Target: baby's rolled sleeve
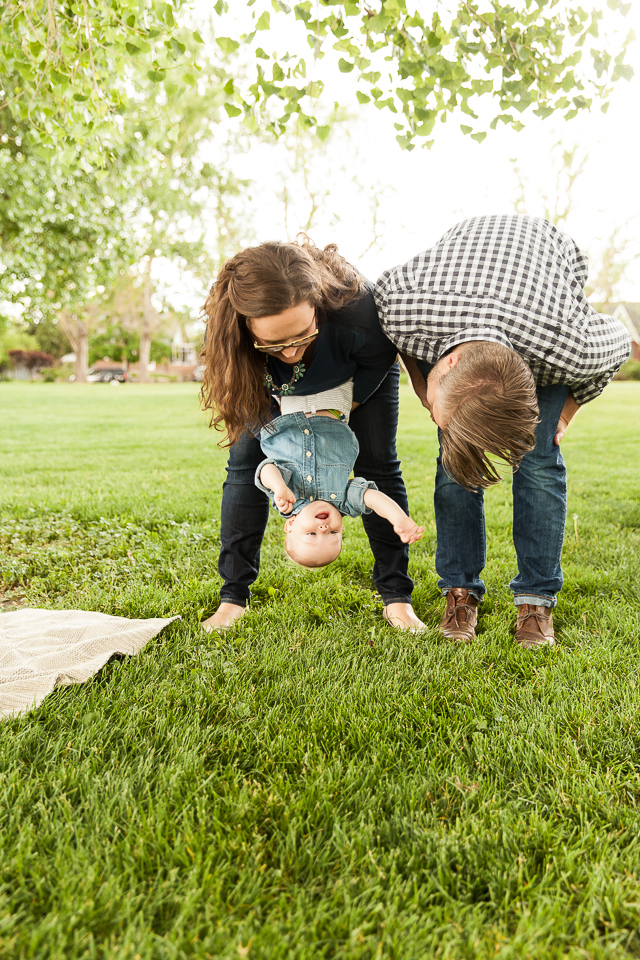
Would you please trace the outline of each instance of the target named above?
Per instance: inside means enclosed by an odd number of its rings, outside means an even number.
[[[368,481],[363,478],[357,477],[348,481],[346,498],[344,502],[344,514],[353,517],[371,513],[371,508],[367,507],[364,502],[364,494],[368,489],[377,490],[377,485],[372,481]]]

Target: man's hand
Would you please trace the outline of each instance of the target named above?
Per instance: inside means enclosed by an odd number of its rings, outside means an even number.
[[[560,416],[554,440],[555,445],[560,445],[569,424],[575,415],[579,407],[570,391]]]
[[[410,517],[406,516],[394,523],[394,531],[399,536],[403,543],[413,543],[418,541],[422,538],[424,531],[424,526],[418,526]]]
[[[555,446],[560,444],[566,432],[568,426],[568,422],[561,415],[557,426],[557,430],[554,439]]]
[[[273,489],[274,501],[280,513],[286,515],[290,513],[295,502],[295,495],[283,482]]]

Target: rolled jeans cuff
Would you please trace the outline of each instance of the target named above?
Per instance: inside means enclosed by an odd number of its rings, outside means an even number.
[[[248,604],[248,599],[241,599],[231,596],[223,596],[221,592],[219,599],[221,603],[226,602],[231,603],[240,607],[246,608]]]
[[[527,604],[554,608],[557,603],[557,598],[554,596],[544,596],[524,594],[514,595],[514,602],[516,606]]]
[[[468,590],[468,593],[476,599],[480,604],[483,600],[483,595],[473,590]],[[455,587],[442,587],[442,595],[446,597],[449,592],[454,589],[459,589]]]
[[[407,603],[412,605],[412,598],[410,594],[409,596],[395,597],[382,597],[383,604],[385,607],[393,603]]]

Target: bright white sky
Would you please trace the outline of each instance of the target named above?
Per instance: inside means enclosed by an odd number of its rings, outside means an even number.
[[[435,125],[435,144],[430,151],[420,147],[408,154],[395,143],[394,115],[372,108],[356,106],[358,118],[350,141],[330,142],[326,153],[312,161],[312,180],[321,192],[327,192],[309,233],[318,245],[336,241],[342,253],[374,281],[383,270],[403,261],[435,242],[441,233],[461,219],[480,213],[512,212],[519,192],[514,160],[527,184],[527,212],[532,215],[544,215],[544,195],[554,196],[560,150],[553,150],[559,140],[567,150],[577,144],[588,156],[583,172],[574,187],[571,215],[564,227],[595,261],[615,227],[626,238],[629,256],[640,253],[640,44],[637,40],[629,49],[627,59],[636,72],[632,82],[618,81],[608,113],[603,115],[598,107],[568,122],[552,117],[544,121],[524,113],[525,130],[518,132],[500,126],[480,145],[459,131],[463,116]],[[307,194],[286,171],[285,149],[259,145],[233,162],[237,175],[253,180],[248,228],[257,240],[293,238],[306,219],[309,202]],[[352,77],[339,73],[323,60],[315,68],[322,71],[329,106],[335,98],[347,105],[354,100]],[[640,302],[640,257],[629,267],[620,289],[621,298]],[[365,254],[373,238],[371,196],[379,197],[380,240]],[[640,36],[640,0],[636,0],[623,24]],[[266,50],[282,49],[282,25],[272,37],[266,32],[261,35],[261,44]],[[284,179],[293,193],[286,226],[281,192]]]

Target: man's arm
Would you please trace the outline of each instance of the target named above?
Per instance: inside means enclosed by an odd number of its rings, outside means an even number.
[[[410,378],[414,391],[425,408],[430,411],[430,406],[427,400],[427,386],[426,381],[418,366],[417,360],[415,358],[403,353],[400,353],[401,360]]]
[[[365,505],[377,514],[390,522],[403,543],[412,543],[421,539],[425,528],[416,524],[395,501],[380,491],[369,488],[364,491],[363,498]]]
[[[265,487],[273,492],[274,496],[274,501],[280,513],[285,514],[290,513],[295,502],[295,495],[287,486],[279,469],[274,463],[267,463],[260,472],[260,481]]]
[[[560,416],[557,429],[554,440],[556,445],[560,444],[566,432],[567,427],[579,409],[580,405],[576,401],[571,391],[570,391]]]

